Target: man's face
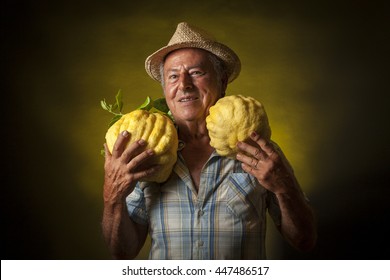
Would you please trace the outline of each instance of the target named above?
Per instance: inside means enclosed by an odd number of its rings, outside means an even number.
[[[163,70],[164,72],[164,90],[167,103],[175,119],[178,124],[189,121],[204,121],[209,112],[209,108],[220,98],[224,89],[222,89],[222,82],[218,80],[214,67],[209,58],[208,52],[200,49],[190,48],[176,50],[166,57]]]

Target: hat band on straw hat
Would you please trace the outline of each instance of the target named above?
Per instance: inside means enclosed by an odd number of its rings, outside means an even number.
[[[212,53],[224,62],[228,76],[228,82],[232,82],[239,75],[241,68],[241,64],[240,60],[234,51],[225,45],[216,41],[213,37],[204,31],[196,27],[190,25],[187,23],[183,22],[178,24],[177,28],[167,46],[163,47],[155,52],[146,59],[145,64],[146,72],[155,80],[161,82],[160,66],[163,62],[166,56],[171,52],[178,49],[187,48],[196,48],[203,49]]]

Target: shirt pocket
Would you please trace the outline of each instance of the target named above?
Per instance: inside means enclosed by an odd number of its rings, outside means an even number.
[[[260,221],[259,212],[263,207],[263,195],[266,190],[256,183],[255,179],[250,175],[246,173],[232,173],[229,178],[227,184],[227,210],[234,216],[247,222]]]

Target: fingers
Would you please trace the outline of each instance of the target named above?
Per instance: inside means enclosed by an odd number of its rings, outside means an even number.
[[[243,153],[238,153],[237,155],[237,159],[246,165],[253,168],[253,169],[257,169],[260,162],[260,159],[256,159],[256,158],[250,156]]]
[[[144,151],[147,143],[142,139],[139,140],[134,142],[129,145],[124,151],[121,156],[121,161],[127,164],[128,163],[135,157]]]
[[[259,134],[254,131],[254,132],[251,133],[250,138],[251,141],[248,142],[254,142],[248,144],[253,144],[252,147],[251,151],[249,151],[249,153],[259,159],[265,159],[274,155],[276,155],[274,146],[268,141],[260,136]]]
[[[249,166],[257,170],[258,165],[260,161],[264,161],[270,158],[274,159],[276,154],[273,146],[267,141],[258,134],[256,132],[252,132],[249,139],[248,143],[243,142],[239,142],[237,145],[239,152],[237,155],[237,159]]]
[[[132,143],[131,144],[127,146],[128,142],[129,142],[131,137],[129,132],[125,130],[119,134],[112,151],[112,157],[116,159],[120,159],[125,164],[129,163],[132,159],[138,155],[145,149],[146,145],[147,144],[145,140],[141,139]],[[105,150],[107,154],[108,149],[106,149],[107,144],[106,146],[105,144]]]
[[[110,152],[106,143],[103,144],[104,148],[104,154],[105,160],[104,164],[105,168],[108,166],[112,156]]]
[[[123,151],[118,159],[121,163],[125,165],[127,172],[134,178],[132,179],[138,180],[158,170],[159,166],[155,165],[152,166],[153,162],[148,160],[154,156],[155,152],[151,149],[146,149],[147,145],[146,140],[141,139],[128,145],[127,148],[125,145]],[[122,149],[121,145],[123,143],[127,144],[130,134],[125,132],[121,133],[121,137],[119,136],[117,141],[118,143],[118,152]]]
[[[129,170],[134,170],[142,165],[144,162],[155,154],[153,150],[149,149],[148,149],[134,156],[135,157],[131,156],[131,160],[128,161],[127,166]],[[138,147],[142,147],[142,144],[141,146]],[[127,149],[126,151],[128,151]]]
[[[130,135],[128,131],[122,131],[118,136],[118,137],[113,147],[112,154],[113,158],[117,158],[121,157],[122,154],[126,147],[126,145],[130,139]]]
[[[237,155],[237,160],[241,161],[243,170],[254,177],[267,189],[275,193],[283,190],[291,181],[294,176],[292,170],[288,167],[281,151],[273,143],[262,138],[256,132],[251,133],[249,141],[237,143],[238,152]]]
[[[256,142],[259,146],[262,152],[264,152],[266,156],[270,157],[274,152],[274,148],[273,147],[270,143],[271,142],[267,141],[263,138],[257,133],[256,132],[252,132],[250,136],[252,140]]]
[[[241,154],[245,155],[244,159],[245,158],[249,157],[255,160],[265,160],[263,159],[267,158],[267,154],[262,150],[260,145],[255,142],[251,143],[239,142],[238,144],[237,142],[237,147]]]
[[[107,157],[111,157],[111,154],[106,143],[103,144],[104,148],[104,155],[107,159]]]
[[[142,179],[158,171],[161,166],[155,164],[152,158],[155,154],[152,149],[148,149],[141,152],[141,153],[137,154],[133,157],[131,157],[130,161],[126,165],[126,169],[129,175],[131,175],[133,179],[137,181]],[[137,148],[143,148],[145,143],[142,144],[135,142],[134,145],[138,147],[132,151],[138,153]],[[132,149],[128,149],[124,152],[130,151]]]
[[[256,177],[256,173],[258,170],[253,167],[248,165],[244,163],[242,165],[243,170],[248,173]]]
[[[162,166],[156,165],[155,165],[143,170],[142,170],[132,173],[132,175],[134,180],[138,181],[158,171],[161,167]]]

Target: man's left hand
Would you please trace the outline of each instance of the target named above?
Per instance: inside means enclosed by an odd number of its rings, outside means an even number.
[[[237,156],[237,160],[241,161],[244,171],[256,177],[262,186],[275,194],[288,192],[290,187],[295,185],[294,175],[287,161],[273,145],[268,141],[262,138],[256,132],[252,132],[250,136],[250,140],[246,142],[239,142],[237,145],[238,151]]]

